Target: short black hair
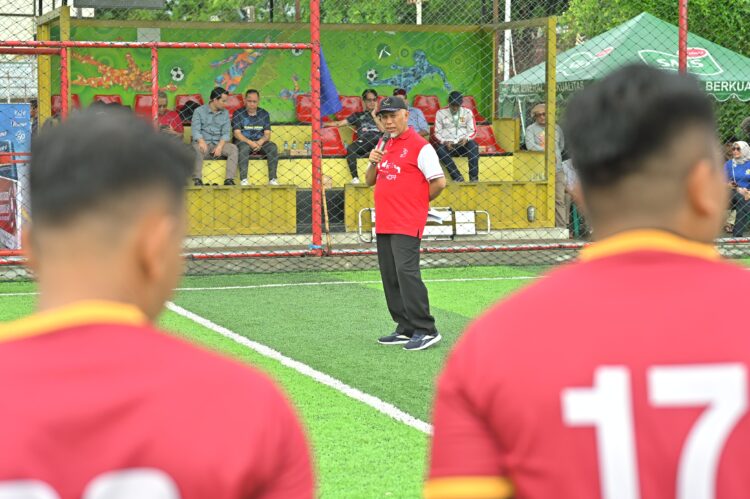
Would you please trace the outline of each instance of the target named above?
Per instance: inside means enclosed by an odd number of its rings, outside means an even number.
[[[377,99],[378,95],[377,91],[371,88],[368,89],[364,90],[362,94],[361,95],[362,99],[366,99],[368,94],[373,94]]]
[[[677,136],[691,126],[700,125],[712,130],[716,128],[713,105],[697,80],[693,76],[666,71],[635,63],[616,71],[578,92],[571,100],[567,108],[563,127],[566,145],[583,187],[613,187],[622,179],[643,169],[646,161],[655,154],[664,151]]]
[[[230,93],[227,90],[222,87],[216,87],[211,91],[210,96],[210,101],[212,101],[221,98],[222,95]]]
[[[245,92],[245,96],[249,95],[250,94],[256,94],[260,99],[260,94],[258,90],[256,89],[249,89]]]
[[[33,142],[30,166],[30,181],[32,221],[37,225],[62,226],[84,213],[93,212],[108,203],[141,191],[152,189],[162,190],[174,199],[176,209],[181,209],[185,188],[194,163],[194,154],[189,147],[175,139],[159,133],[147,122],[122,109],[90,107],[72,116],[60,125],[43,130]]]

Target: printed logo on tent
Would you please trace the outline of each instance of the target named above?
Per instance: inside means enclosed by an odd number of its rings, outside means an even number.
[[[593,65],[604,59],[614,51],[614,47],[608,47],[596,53],[588,51],[579,52],[562,61],[558,67],[558,72],[565,76],[573,76],[575,72]]]
[[[706,48],[688,48],[687,53],[687,66],[690,73],[701,76],[709,76],[718,75],[724,72],[723,68],[719,64]],[[679,68],[679,59],[677,54],[668,53],[655,50],[642,50],[638,52],[639,56],[644,63],[664,69],[677,71]]]

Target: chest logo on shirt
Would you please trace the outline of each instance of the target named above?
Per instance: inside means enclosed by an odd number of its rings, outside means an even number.
[[[405,158],[407,156],[408,152],[409,151],[405,148],[404,148],[400,155],[400,158]]]
[[[378,165],[378,172],[384,176],[386,180],[395,180],[401,172],[401,167],[395,164],[385,160]]]

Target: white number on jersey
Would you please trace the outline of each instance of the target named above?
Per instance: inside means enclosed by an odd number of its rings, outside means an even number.
[[[648,384],[649,402],[656,407],[679,407],[708,406],[689,433],[682,449],[677,479],[677,499],[714,499],[716,487],[715,481],[718,465],[725,443],[733,428],[747,412],[748,394],[747,370],[742,364],[716,364],[712,365],[656,366],[648,370]],[[640,499],[632,410],[632,399],[629,369],[622,365],[596,368],[593,388],[569,388],[562,391],[563,422],[572,427],[593,426],[596,430],[598,458],[603,499]]]
[[[140,499],[179,499],[180,497],[177,486],[169,476],[159,470],[143,468],[108,472],[95,477],[88,485],[83,494],[83,499],[123,499],[136,497]],[[36,480],[17,480],[0,482],[0,499],[61,499],[54,489],[44,482]]]

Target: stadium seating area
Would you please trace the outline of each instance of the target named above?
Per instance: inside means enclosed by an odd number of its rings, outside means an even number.
[[[311,141],[311,99],[309,95],[299,95],[294,99],[298,122],[273,124],[273,139],[280,151],[278,174],[279,186],[268,186],[266,162],[262,157],[251,155],[248,176],[251,185],[240,189],[223,186],[225,161],[208,160],[204,162],[204,184],[218,186],[210,189],[190,187],[190,222],[192,235],[295,233],[298,221],[296,201],[299,193],[311,189],[311,167],[309,154],[295,155],[282,150],[285,143],[298,154],[305,143]],[[441,200],[444,205],[459,208],[487,210],[491,217],[493,228],[529,227],[529,223],[518,213],[525,214],[525,206],[487,201],[491,199],[535,199],[540,210],[550,209],[544,201],[548,196],[543,153],[520,151],[519,122],[512,119],[501,119],[490,122],[478,112],[475,98],[466,95],[463,105],[473,111],[477,123],[475,140],[480,148],[480,182],[476,184],[459,184],[449,181],[449,186]],[[356,139],[356,133],[348,127],[321,128],[323,153],[322,172],[344,199],[345,213],[342,223],[347,231],[356,230],[359,210],[372,206],[372,190],[364,186],[353,186],[345,157],[347,144]],[[430,124],[434,125],[435,113],[442,107],[438,97],[429,95],[416,95],[412,104],[422,110]],[[359,96],[341,96],[342,108],[333,118],[341,121],[353,113],[364,110]],[[138,115],[151,116],[151,94],[135,95],[132,108]],[[198,105],[205,103],[200,94],[182,94],[174,96],[174,109],[180,113],[191,101]],[[262,217],[257,216],[257,210],[241,209],[242,217],[226,210],[226,206],[261,206],[265,209]],[[227,108],[231,113],[244,106],[242,95],[231,95]],[[118,95],[96,95],[95,101],[124,104]],[[467,158],[456,158],[457,166],[464,176],[468,176]],[[61,111],[61,97],[55,94],[51,101],[53,114]],[[190,121],[186,119],[184,140],[189,143],[191,139]],[[81,108],[80,95],[72,94],[72,108]],[[361,173],[367,168],[367,159],[359,159],[358,166]],[[548,218],[540,215],[540,221]]]

